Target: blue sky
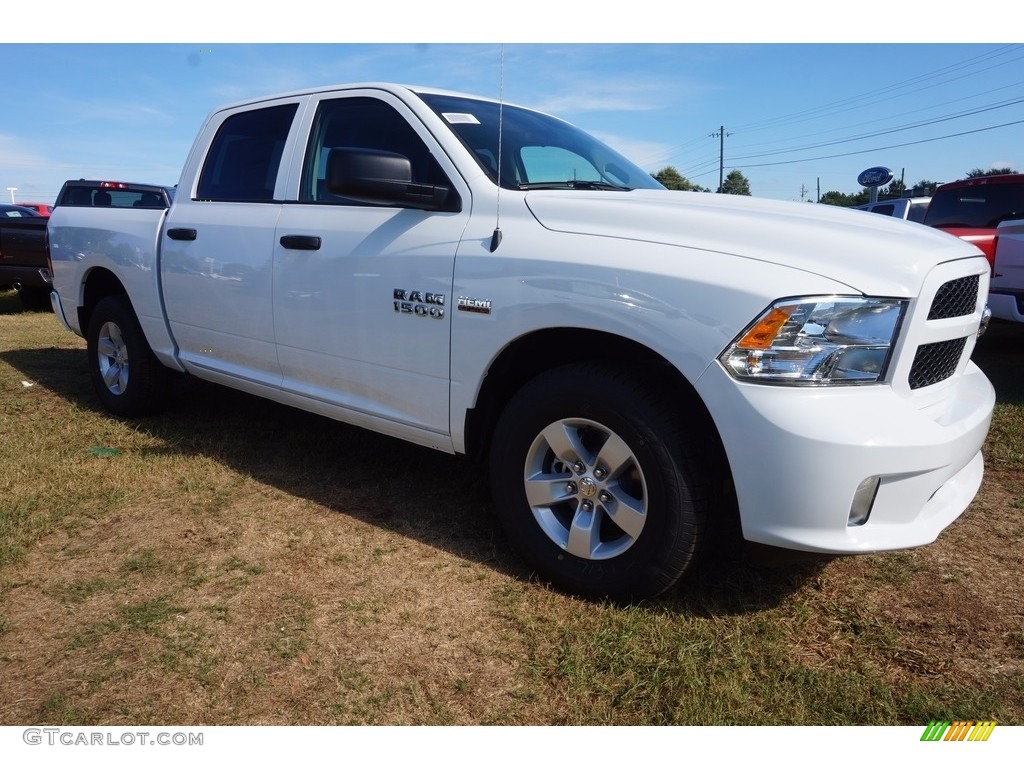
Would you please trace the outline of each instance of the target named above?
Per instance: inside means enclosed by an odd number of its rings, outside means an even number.
[[[411,42],[437,35],[437,29],[397,27],[399,42],[371,44],[342,43],[116,42],[94,30],[25,43],[0,35],[0,72],[19,74],[0,78],[0,196],[27,201],[52,201],[65,179],[83,177],[174,184],[203,117],[225,102],[312,86],[361,81],[393,81],[443,87],[506,100],[556,114],[605,140],[652,173],[669,164],[697,183],[714,189],[718,183],[719,140],[711,135],[725,126],[725,172],[737,167],[750,179],[753,195],[788,200],[815,199],[819,190],[857,191],[856,175],[869,166],[886,165],[910,184],[922,179],[949,182],[975,167],[1008,166],[1024,171],[1024,46],[995,43],[851,42],[768,42],[737,29],[736,42],[632,43],[557,42],[519,43]],[[209,30],[216,40],[234,40],[239,36],[216,24]],[[255,29],[254,39],[274,40],[272,30]],[[285,26],[277,39],[302,39]]]

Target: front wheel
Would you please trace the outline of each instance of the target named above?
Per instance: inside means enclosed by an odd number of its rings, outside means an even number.
[[[156,359],[126,298],[119,296],[108,296],[97,304],[90,318],[87,336],[87,353],[91,379],[99,398],[106,409],[119,416],[138,417],[157,411],[165,405],[168,391],[169,371]]]
[[[535,571],[561,589],[591,597],[631,600],[655,596],[675,584],[691,563],[703,538],[709,502],[709,473],[702,465],[697,436],[682,429],[679,416],[660,393],[637,377],[595,364],[578,364],[550,371],[531,382],[512,399],[499,421],[491,451],[491,480],[498,512],[511,541]]]

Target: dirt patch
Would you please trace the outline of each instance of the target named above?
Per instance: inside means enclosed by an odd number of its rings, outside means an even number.
[[[17,618],[0,639],[5,679],[18,698],[3,702],[1,720],[10,723],[86,718],[109,723],[131,723],[148,719],[188,723],[479,722],[491,713],[498,718],[518,686],[510,627],[495,615],[488,596],[505,580],[488,569],[416,541],[247,481],[242,503],[206,515],[171,497],[136,504],[71,534],[62,531],[43,538],[5,590],[4,613]],[[74,712],[60,712],[61,702],[74,699]],[[501,651],[495,654],[495,637],[502,637]]]

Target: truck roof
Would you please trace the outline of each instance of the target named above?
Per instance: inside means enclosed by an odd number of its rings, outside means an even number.
[[[424,86],[375,81],[345,83],[313,87],[283,92],[226,103],[215,108],[212,113],[281,99],[342,90],[372,89],[385,91],[398,95],[406,95],[429,94],[455,96],[496,103],[500,100],[474,94],[429,86]],[[508,102],[502,102],[510,106],[521,106]]]

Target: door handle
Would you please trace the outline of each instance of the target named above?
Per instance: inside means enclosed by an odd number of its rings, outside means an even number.
[[[316,236],[296,235],[285,235],[280,238],[280,243],[284,248],[294,250],[319,250],[321,246],[321,238]]]
[[[186,241],[194,241],[197,237],[197,232],[195,229],[187,228],[172,228],[167,231],[167,235],[171,240]]]

